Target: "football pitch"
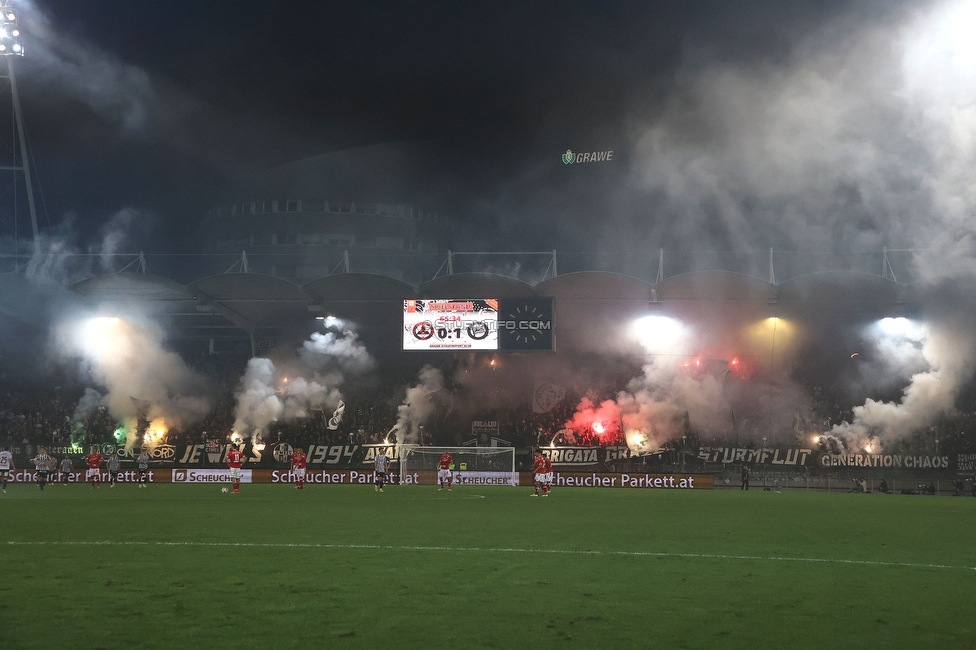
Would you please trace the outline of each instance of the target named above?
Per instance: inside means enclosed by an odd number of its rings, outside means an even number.
[[[527,487],[460,488],[439,493],[434,487],[390,486],[381,495],[368,486],[320,486],[244,485],[240,495],[222,494],[217,486],[165,485],[104,487],[11,485],[0,499],[0,648],[360,648],[551,648],[825,648],[857,647],[976,648],[976,498],[774,492],[556,489],[550,498],[531,498]]]

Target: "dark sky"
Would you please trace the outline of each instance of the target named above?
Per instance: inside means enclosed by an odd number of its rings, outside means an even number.
[[[694,56],[746,66],[774,65],[790,57],[797,42],[841,16],[853,21],[876,13],[876,3],[827,0],[800,3],[777,0],[638,2],[325,2],[222,2],[154,3],[123,0],[83,3],[72,0],[33,0],[46,19],[44,54],[18,63],[25,111],[48,210],[41,226],[54,228],[70,213],[81,244],[92,239],[118,209],[128,206],[151,216],[128,244],[160,250],[193,246],[192,227],[212,203],[230,197],[229,189],[245,174],[336,149],[392,141],[432,142],[447,163],[438,183],[470,246],[522,248],[585,247],[587,238],[552,222],[602,218],[630,171],[627,159],[643,124],[652,123],[674,97],[677,76]],[[614,150],[620,163],[568,177],[557,161],[565,148]],[[542,215],[534,219],[511,218],[523,212]]]

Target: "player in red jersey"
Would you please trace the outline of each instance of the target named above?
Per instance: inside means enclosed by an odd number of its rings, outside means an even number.
[[[453,464],[453,459],[448,449],[440,457],[438,463],[439,467],[438,474],[438,479],[439,491],[443,490],[446,485],[448,491],[451,491],[452,481],[453,480],[451,472]]]
[[[102,455],[95,450],[86,457],[86,462],[88,469],[85,477],[91,482],[93,488],[100,488],[100,465],[103,459]]]
[[[291,456],[291,466],[292,472],[295,478],[296,485],[296,489],[302,490],[304,486],[307,458],[302,448],[297,448]]]
[[[241,465],[245,458],[245,454],[235,445],[231,445],[230,449],[227,453],[227,462],[230,469],[230,476],[233,487],[233,494],[239,493],[239,489],[241,476]]]
[[[544,463],[544,479],[542,489],[542,496],[547,498],[551,489],[553,480],[553,469],[551,459],[545,456],[542,456]]]
[[[535,491],[531,496],[539,496],[540,489],[543,489],[546,476],[546,464],[547,460],[542,454],[538,447],[534,452],[534,460],[532,470],[534,477],[534,483]]]

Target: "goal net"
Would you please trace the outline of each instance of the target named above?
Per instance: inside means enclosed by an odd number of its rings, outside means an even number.
[[[441,455],[446,451],[452,456],[453,464],[451,471],[454,485],[518,485],[518,475],[515,470],[515,447],[437,447],[413,445],[402,445],[400,451],[400,485],[412,484],[429,485],[436,485]]]

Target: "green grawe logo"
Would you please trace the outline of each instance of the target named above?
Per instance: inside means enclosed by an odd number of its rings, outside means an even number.
[[[570,149],[566,149],[568,150],[561,156],[563,164],[572,164],[576,161],[576,156]]]

